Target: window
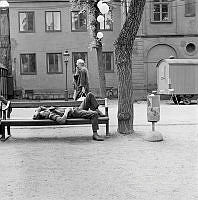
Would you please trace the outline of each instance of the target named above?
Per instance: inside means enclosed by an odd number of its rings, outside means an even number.
[[[152,10],[151,17],[152,15],[151,21],[154,22],[171,22],[171,11],[170,6],[171,8],[170,2],[167,0],[154,0],[152,3]]]
[[[196,49],[196,45],[193,43],[191,42],[187,44],[186,47],[186,52],[190,55],[195,53]]]
[[[46,31],[50,31],[48,32],[53,31],[51,32],[57,31],[61,31],[60,15],[60,12],[58,11],[47,11],[46,13],[45,11],[46,27]]]
[[[112,15],[112,11],[107,12],[109,13],[103,15],[104,19],[104,22],[100,22],[99,25],[99,29],[102,30],[112,30],[113,28]]]
[[[9,19],[8,15],[8,13],[9,15],[8,10],[2,10],[4,9],[0,10],[0,36],[8,36],[9,34],[9,21],[8,17]]]
[[[113,52],[103,52],[103,60],[104,68],[106,72],[113,72],[114,71],[114,67],[112,66],[114,66],[113,62],[114,64]]]
[[[71,13],[72,27],[72,31],[87,31],[87,16],[86,12],[72,11]]]
[[[195,0],[185,0],[185,15],[186,17],[190,17],[195,16],[195,9],[196,5],[195,4]]]
[[[26,75],[31,74],[36,74],[36,55],[34,54],[22,54],[21,53],[20,58],[21,74],[25,75],[28,74]]]
[[[79,59],[83,59],[85,62],[85,66],[88,67],[88,57],[87,52],[73,52],[72,55],[72,72],[75,73],[76,65],[76,61]]]
[[[19,12],[19,31],[22,32],[34,32],[34,12]]]
[[[62,60],[62,54],[60,53],[48,53],[47,56],[47,73],[53,74],[56,73],[63,73]]]

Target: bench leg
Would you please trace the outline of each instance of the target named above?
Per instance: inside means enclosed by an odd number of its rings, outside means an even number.
[[[5,130],[5,126],[1,125],[0,128],[0,133],[2,136],[0,139],[0,140],[4,142],[5,141],[12,135],[8,135],[6,138],[6,136],[5,132],[6,134]]]
[[[2,129],[2,125],[0,125],[0,136],[1,138],[3,133]]]
[[[106,136],[110,136],[109,129],[109,123],[110,122],[106,123]]]
[[[7,133],[10,137],[11,135],[10,126],[7,126]]]
[[[1,125],[0,127],[1,141],[5,139],[5,126]]]

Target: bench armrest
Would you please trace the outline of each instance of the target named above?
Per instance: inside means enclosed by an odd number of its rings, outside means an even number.
[[[11,103],[12,102],[8,101],[6,106],[1,110],[5,111],[3,110],[8,110],[10,107],[11,105]]]
[[[109,99],[105,98],[105,115],[108,116],[108,100]]]
[[[0,101],[0,122],[2,118],[2,101]]]
[[[0,118],[4,117],[3,118],[3,119],[10,118],[10,115],[12,111],[11,104],[11,102],[9,101],[7,101],[7,105],[4,107],[2,107],[2,102],[1,100],[0,111]]]

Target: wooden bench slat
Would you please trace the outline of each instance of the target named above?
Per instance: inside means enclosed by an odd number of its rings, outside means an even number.
[[[80,105],[81,103],[81,101],[47,101],[37,102],[33,102],[29,101],[31,102],[12,102],[11,105],[12,108],[35,108],[40,106],[51,107],[49,106],[62,107],[75,107]],[[105,105],[105,100],[103,99],[97,99],[98,103],[101,105]]]
[[[52,120],[48,119],[37,120],[29,119],[13,119],[1,120],[1,124],[7,126],[7,125],[14,126],[39,126],[56,125],[78,125],[87,124],[91,124],[91,120],[90,119],[78,118],[73,118],[71,119],[67,119],[66,124],[59,124],[56,122]],[[99,117],[98,120],[99,124],[104,124],[108,123],[109,119],[108,117]]]

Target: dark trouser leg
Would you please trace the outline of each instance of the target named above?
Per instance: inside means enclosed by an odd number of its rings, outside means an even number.
[[[79,107],[79,109],[86,110],[90,109],[94,111],[97,109],[98,109],[99,104],[98,103],[94,95],[90,92],[89,92],[84,100]]]
[[[91,112],[94,112],[92,117],[91,120],[92,124],[92,128],[93,132],[97,132],[98,128],[99,130],[98,121],[98,113],[94,111]]]
[[[93,134],[93,139],[98,141],[102,141],[104,140],[101,136],[100,137],[97,133],[98,128],[99,130],[98,121],[98,112],[96,111],[88,110],[90,111],[86,110],[81,110],[80,108],[76,108],[78,109],[75,109],[73,113],[73,117],[77,117],[91,119]]]
[[[78,108],[76,109],[75,109],[73,114],[72,114],[74,118],[80,118],[91,119],[92,127],[93,132],[97,132],[98,128],[99,130],[98,121],[98,113],[96,111],[88,110],[90,111],[86,110],[82,110]]]
[[[76,91],[76,95],[74,100],[76,100],[80,98],[82,91],[83,90],[78,88]]]

